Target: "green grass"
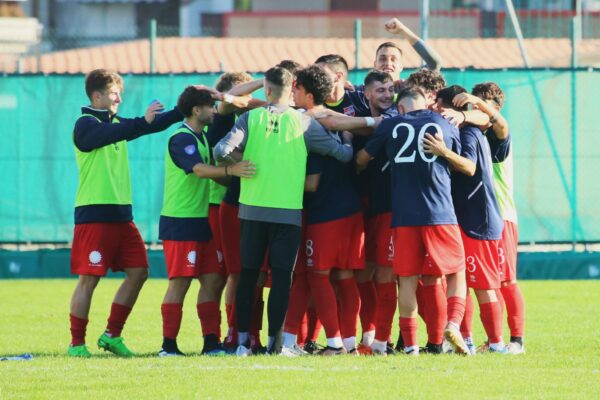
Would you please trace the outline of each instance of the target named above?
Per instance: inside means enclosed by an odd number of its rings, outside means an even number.
[[[183,351],[194,355],[181,359],[159,359],[153,356],[161,344],[160,304],[166,285],[165,280],[150,280],[146,285],[124,331],[127,344],[143,357],[125,360],[103,354],[90,345],[94,358],[87,360],[68,359],[65,355],[69,340],[68,305],[75,281],[71,280],[0,281],[0,355],[12,355],[27,352],[34,353],[33,361],[0,362],[0,399],[19,398],[67,399],[76,398],[120,399],[125,398],[164,399],[205,398],[221,399],[318,398],[368,399],[391,398],[555,398],[598,398],[600,391],[600,312],[600,281],[529,281],[521,283],[527,302],[527,354],[522,356],[480,355],[469,358],[454,356],[422,356],[417,359],[401,356],[382,358],[349,356],[333,358],[308,357],[292,359],[265,356],[243,359],[228,357],[216,359],[197,356],[201,346],[200,327],[195,312],[193,296],[188,295],[179,342]],[[105,280],[98,286],[92,306],[87,342],[94,343],[104,327],[111,300],[120,280]],[[478,319],[474,323],[476,340],[482,341],[484,336]],[[421,326],[420,335],[424,343],[424,330]]]

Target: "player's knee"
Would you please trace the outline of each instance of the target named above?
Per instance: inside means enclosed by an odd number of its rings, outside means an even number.
[[[130,280],[132,283],[140,286],[144,284],[144,283],[148,278],[148,269],[144,268],[136,268],[134,269],[127,269],[126,272],[127,277],[126,279]]]
[[[441,284],[441,277],[437,276],[429,276],[426,275],[422,276],[422,281],[424,286],[431,286],[439,284]]]
[[[78,283],[78,285],[81,289],[87,293],[92,293],[95,289],[97,286],[100,279],[101,278],[97,276],[87,275],[80,275]]]
[[[376,283],[390,283],[395,281],[395,277],[393,273],[393,269],[389,267],[378,266],[375,272],[375,274],[374,278]]]

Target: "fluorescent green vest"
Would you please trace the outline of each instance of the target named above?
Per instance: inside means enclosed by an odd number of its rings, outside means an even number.
[[[495,192],[503,219],[517,224],[517,212],[514,200],[514,178],[513,165],[512,148],[507,158],[502,162],[493,164],[494,182]]]
[[[86,152],[80,151],[75,145],[75,153],[79,174],[79,179],[75,207],[90,205],[106,204],[117,205],[132,205],[130,173],[127,148],[127,144],[125,140]],[[100,122],[98,118],[90,114],[84,114],[79,117],[94,117]],[[112,123],[119,123],[118,119],[114,118]]]
[[[244,153],[243,158],[256,164],[257,171],[255,176],[249,179],[241,179],[240,203],[247,205],[265,207],[288,209],[302,209],[302,202],[306,168],[307,151],[304,139],[302,124],[302,114],[290,108],[282,114],[273,114],[265,108],[250,110],[248,120],[248,138]]]
[[[209,180],[200,178],[193,173],[186,174],[184,170],[178,167],[173,161],[171,157],[167,146],[165,157],[165,180],[163,206],[161,213],[162,216],[181,218],[200,218],[208,216],[209,198]],[[202,143],[198,138],[188,127],[183,127],[176,130],[171,136],[172,137],[180,133],[185,133],[191,135],[195,139],[199,151],[205,163],[210,163],[210,154],[208,144],[203,134],[202,137]]]
[[[219,205],[224,197],[226,193],[227,189],[227,187],[219,184],[212,180],[210,180],[209,183],[210,190],[209,199],[209,203],[211,204],[215,204]]]

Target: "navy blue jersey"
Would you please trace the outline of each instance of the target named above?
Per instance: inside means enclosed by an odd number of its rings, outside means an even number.
[[[81,114],[89,114],[95,117],[82,117],[77,120],[73,132],[73,140],[76,147],[83,152],[89,152],[107,145],[124,140],[130,141],[147,134],[161,131],[166,129],[171,125],[182,120],[183,116],[176,108],[172,110],[161,113],[156,116],[151,124],[147,124],[144,117],[132,118],[125,118],[118,116],[110,116],[108,110],[99,110],[89,107],[82,107]],[[103,222],[127,222],[133,220],[132,205],[97,204],[99,205],[88,205],[75,207],[74,218],[76,224]],[[117,119],[120,123],[112,123]]]
[[[333,103],[326,103],[325,106],[329,109],[348,116],[359,117],[366,117],[371,115],[366,99],[363,92],[346,90],[343,97],[339,102]]]
[[[361,205],[359,197],[353,181],[354,174],[354,167],[353,163],[342,163],[331,157],[322,156],[314,154],[309,154],[307,161],[307,174],[321,173],[318,187],[316,192],[305,194],[304,203],[304,210],[307,224],[313,224],[331,221],[347,217],[352,215],[361,210]],[[334,137],[341,142],[340,134],[336,133],[329,133]]]
[[[165,240],[188,241],[209,241],[212,237],[210,227],[208,222],[208,218],[185,218],[162,216],[161,214],[159,222],[159,240]],[[180,133],[171,137],[168,145],[169,153],[175,165],[183,170],[186,174],[193,173],[193,166],[199,163],[205,163],[198,149],[196,140],[190,135],[186,133]],[[203,138],[199,137],[200,142],[203,142]],[[198,136],[200,135],[194,132],[194,135]]]
[[[445,120],[441,115],[429,110],[417,110],[403,115],[386,119],[382,122],[365,148],[368,153],[374,156],[384,149],[391,168],[392,212],[392,227],[456,224],[457,222],[452,201],[449,164],[445,159],[422,152],[422,141],[425,133],[442,134],[446,145],[456,152],[460,152],[460,142],[458,129]]]
[[[465,234],[475,239],[482,240],[497,240],[501,238],[504,223],[499,208],[495,193],[493,178],[493,167],[490,147],[486,138],[478,127],[468,126],[460,129],[461,149],[460,155],[476,163],[476,171],[474,176],[470,177],[457,172],[453,173],[452,180],[452,194],[458,221]]]
[[[366,174],[368,201],[367,216],[371,216],[391,212],[392,208],[391,175],[390,163],[383,148],[378,154],[374,155],[374,159],[370,162],[363,174]],[[398,115],[397,108],[393,105],[381,115],[385,118],[390,118]]]
[[[368,103],[363,91],[346,90],[342,99],[336,103],[326,103],[324,107],[345,115],[355,117],[366,117],[371,116],[371,112],[369,108]],[[367,187],[367,178],[365,174],[360,174],[353,173],[353,181],[361,196],[366,196],[368,188]],[[369,137],[358,135],[354,135],[352,142],[353,149],[355,154],[364,147]]]
[[[488,141],[492,158],[493,163],[500,163],[505,161],[508,157],[510,153],[511,145],[511,137],[510,132],[507,138],[503,139],[498,139],[494,132],[492,128],[488,128],[484,134]]]

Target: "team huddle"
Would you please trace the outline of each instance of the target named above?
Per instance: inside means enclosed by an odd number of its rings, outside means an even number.
[[[401,353],[409,355],[450,353],[469,355],[481,352],[524,354],[525,304],[516,280],[517,218],[514,202],[511,139],[508,123],[500,113],[506,98],[497,83],[483,82],[470,89],[445,83],[437,55],[397,19],[386,22],[386,30],[407,39],[427,65],[402,81],[402,50],[391,41],[378,47],[373,69],[359,86],[348,82],[348,63],[338,54],[323,55],[308,67],[287,59],[267,71],[263,79],[254,80],[245,72],[222,74],[215,87],[189,86],[180,94],[176,108],[165,112],[162,103],[153,100],[142,118],[117,117],[124,82],[117,73],[99,68],[87,74],[85,87],[92,105],[84,107],[72,133],[80,179],[75,203],[75,226],[70,270],[79,277],[70,305],[71,342],[67,354],[76,357],[91,357],[85,341],[91,299],[96,286],[109,269],[126,273],[113,301],[106,329],[97,341],[98,347],[122,357],[134,356],[120,335],[148,275],[148,260],[144,243],[133,221],[127,141],[175,126],[165,144],[165,187],[158,234],[163,245],[169,283],[162,303],[163,339],[158,356],[184,356],[177,344],[185,295],[194,279],[200,279],[197,309],[204,341],[202,355],[278,354],[286,356],[358,354],[387,355]],[[488,338],[477,348],[471,331],[474,309],[473,294],[479,305],[481,322]],[[270,287],[267,308],[268,342],[262,345],[263,288]],[[427,326],[427,343],[421,348],[417,340],[418,315]],[[228,331],[221,333],[221,305],[223,292]],[[394,341],[390,332],[398,309],[400,336]],[[503,341],[503,311],[506,311],[511,340]],[[254,99],[251,93],[263,88],[267,100]],[[327,343],[316,343],[323,328]]]

